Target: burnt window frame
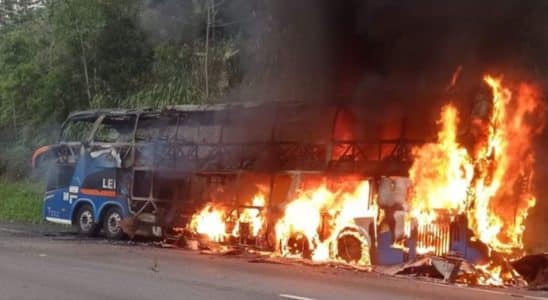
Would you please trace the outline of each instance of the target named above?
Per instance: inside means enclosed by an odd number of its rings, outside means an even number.
[[[122,114],[116,113],[106,113],[100,116],[96,122],[92,133],[89,138],[88,142],[92,145],[133,145],[135,140],[135,134],[140,114],[136,112],[132,112],[130,113],[126,113]],[[96,141],[97,135],[98,130],[99,132],[101,124],[105,124],[104,121],[109,118],[125,118],[123,117],[133,118],[133,123],[130,127],[132,132],[128,135],[128,139],[125,141],[117,141],[113,142],[103,141]]]
[[[158,113],[142,113],[139,117],[134,130],[134,140],[136,144],[148,144],[163,140],[176,140],[179,129],[180,116],[176,115],[169,115]],[[150,136],[148,133],[157,133]]]
[[[97,124],[102,120],[102,116],[97,114],[88,114],[90,115],[75,116],[67,118],[63,124],[59,133],[58,140],[58,144],[79,144],[84,143],[89,141],[93,135],[95,131]],[[90,126],[88,134],[83,134],[81,140],[66,140],[66,133],[70,126],[77,122],[89,122]]]

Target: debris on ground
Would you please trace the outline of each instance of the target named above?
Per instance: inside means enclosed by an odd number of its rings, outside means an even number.
[[[191,250],[199,250],[199,242],[196,240],[186,240],[185,248]]]
[[[511,263],[517,272],[527,281],[529,288],[533,289],[544,290],[548,290],[548,253],[543,253],[541,254],[527,255]]]
[[[451,284],[455,282],[463,264],[463,260],[456,258],[451,258],[443,259],[442,257],[430,256],[426,256],[401,264],[388,267],[379,266],[374,269],[381,273],[394,276],[397,275],[412,275],[418,277],[422,277],[440,279]]]
[[[272,256],[271,254],[261,256],[248,260],[248,262],[253,263],[267,263],[271,264],[294,265],[302,265],[314,267],[325,267],[349,270],[363,272],[368,272],[372,271],[372,267],[368,266],[365,267],[346,263],[342,262],[320,262],[312,261],[307,259],[299,258],[289,258],[277,256]]]
[[[154,258],[153,263],[153,264],[150,268],[151,270],[155,272],[159,272],[159,270],[158,263],[156,258]]]
[[[275,260],[268,257],[256,257],[258,258],[253,258],[248,260],[249,263],[258,263],[275,264],[285,265],[289,264],[289,263],[278,260]]]
[[[373,272],[393,276],[410,276],[450,284],[460,284],[472,286],[480,285],[525,287],[548,290],[548,253],[532,255],[528,255],[511,263],[502,256],[498,256],[486,265],[475,265],[458,256],[450,255],[437,256],[432,254],[421,256],[414,260],[401,264],[390,266],[358,266],[354,264],[342,262],[319,262],[301,258],[292,258],[276,256],[270,251],[266,251],[245,245],[228,245],[209,240],[205,235],[184,235],[173,241],[152,242],[153,246],[164,248],[178,248],[196,251],[204,255],[237,256],[244,258],[250,263],[259,263],[289,265],[302,265],[314,267],[324,267],[362,272]],[[156,261],[150,269],[158,273],[158,267]],[[492,272],[498,268],[499,272]]]
[[[471,264],[462,258],[453,256],[443,256],[427,255],[406,263],[387,267],[379,266],[375,267],[375,271],[380,273],[394,276],[403,275],[418,277],[426,279],[437,280],[441,282],[453,284],[464,284],[472,286],[478,285],[505,286],[523,287],[528,285],[523,279],[506,260],[502,261],[495,265],[480,266]],[[499,269],[498,273],[491,271]],[[504,272],[504,276],[500,275]]]
[[[229,256],[234,255],[234,256],[238,255],[242,255],[244,252],[244,250],[240,248],[223,246],[224,247],[220,247],[209,249],[204,249],[200,251],[200,254],[213,255],[218,255]]]

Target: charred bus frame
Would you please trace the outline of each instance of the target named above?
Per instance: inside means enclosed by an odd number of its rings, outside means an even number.
[[[147,110],[97,110],[72,113],[63,125],[58,144],[39,149],[34,156],[37,160],[44,152],[53,153],[56,160],[56,171],[52,173],[43,213],[48,220],[80,225],[83,208],[90,208],[92,231],[97,231],[102,226],[104,231],[111,230],[109,220],[113,211],[125,220],[117,232],[106,234],[114,238],[122,229],[129,234],[166,236],[175,228],[188,224],[191,215],[204,203],[192,193],[196,177],[206,186],[213,184],[221,185],[232,184],[237,191],[236,196],[227,203],[236,212],[246,208],[262,209],[243,202],[238,196],[243,183],[241,178],[246,175],[267,177],[269,190],[267,210],[271,213],[280,213],[273,194],[276,176],[289,176],[294,186],[301,176],[316,175],[330,178],[353,175],[378,183],[381,176],[406,176],[411,163],[411,146],[423,144],[423,140],[405,138],[405,127],[402,121],[399,139],[381,139],[373,134],[367,121],[367,108],[345,105],[321,105],[298,102],[269,102],[208,105],[186,105],[169,107],[159,111]],[[376,220],[371,238],[377,243]],[[383,246],[390,248],[393,242],[394,235]]]

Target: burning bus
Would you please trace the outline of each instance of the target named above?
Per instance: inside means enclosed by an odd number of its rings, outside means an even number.
[[[72,113],[63,125],[58,144],[37,149],[32,161],[53,158],[44,204],[44,217],[49,221],[75,225],[82,234],[96,234],[100,229],[108,238],[119,238],[123,235],[190,236],[220,243],[237,244],[267,249],[280,256],[339,262],[362,266],[374,264],[397,264],[425,254],[452,255],[477,263],[492,271],[496,267],[490,264],[494,252],[518,258],[523,252],[522,237],[528,210],[536,203],[532,187],[534,155],[531,141],[541,131],[544,110],[538,92],[533,85],[523,83],[503,85],[502,78],[484,76],[486,96],[477,101],[470,117],[459,123],[460,115],[453,104],[442,107],[437,139],[409,139],[402,128],[399,138],[383,139],[376,135],[370,120],[374,118],[366,107],[350,104],[324,104],[301,102],[236,103],[204,106],[190,105],[168,107],[162,110],[98,110]]]

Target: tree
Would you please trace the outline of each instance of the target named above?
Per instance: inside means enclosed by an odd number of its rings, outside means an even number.
[[[96,74],[98,79],[101,83],[104,91],[114,99],[121,99],[132,93],[139,88],[142,82],[142,77],[150,71],[151,63],[153,57],[152,50],[146,39],[144,32],[136,25],[136,21],[138,11],[134,1],[118,1],[114,2],[106,2],[102,3],[101,8],[105,19],[105,23],[97,38],[97,48],[96,52],[97,68]],[[119,100],[115,100],[112,104],[116,105],[120,104]]]
[[[0,0],[0,28],[6,26],[15,22],[21,18],[26,16],[33,10],[41,8],[44,4],[44,0]]]
[[[240,42],[239,20],[233,20],[224,0],[167,1],[163,0],[138,1],[128,0],[0,0],[0,145],[0,171],[15,177],[28,175],[28,158],[36,147],[53,141],[58,126],[71,111],[100,107],[159,107],[172,104],[209,102],[222,96],[239,80],[238,57]]]
[[[82,80],[81,84],[90,106],[97,87],[91,85],[96,82],[91,78],[92,71],[95,75],[96,63],[95,59],[98,46],[97,41],[99,36],[105,25],[105,18],[99,0],[88,0],[84,1],[72,0],[66,0],[59,2],[54,2],[52,9],[56,9],[56,13],[53,18],[54,38],[59,51],[58,55],[63,56],[67,63],[81,66],[81,71],[77,73]]]

